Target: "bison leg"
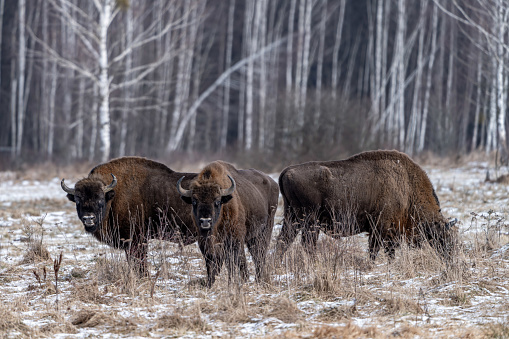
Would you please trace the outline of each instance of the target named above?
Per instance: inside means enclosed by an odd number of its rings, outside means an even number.
[[[268,280],[268,276],[266,270],[266,255],[267,251],[270,241],[270,237],[262,236],[264,237],[257,237],[250,239],[247,243],[248,249],[252,257],[256,270],[256,278],[257,282],[264,281]],[[270,231],[268,234],[270,235]]]
[[[137,243],[131,243],[125,250],[126,255],[128,263],[134,267],[138,272],[141,276],[149,274],[147,267],[147,257],[148,245],[145,243],[141,243],[135,242]]]
[[[242,283],[249,279],[249,274],[247,268],[247,260],[246,260],[244,248],[240,241],[233,240],[227,245],[225,250],[226,254],[228,270],[228,280],[230,284],[233,277],[237,277],[237,273],[236,270],[238,270],[238,275]]]
[[[205,263],[206,261],[207,275],[207,288],[211,288],[215,281],[216,277],[220,273],[223,262],[223,256],[221,255],[204,255]]]
[[[393,260],[395,257],[395,249],[397,246],[397,244],[392,241],[388,241],[386,242],[385,243],[385,252],[389,259],[389,260]]]
[[[314,223],[310,225],[305,227],[302,232],[302,237],[301,241],[304,248],[308,254],[308,255],[313,256],[316,252],[316,246],[319,235],[320,230],[320,226],[316,223]]]
[[[280,233],[277,238],[276,253],[281,258],[287,250],[289,246],[293,243],[297,235],[300,230],[300,225],[298,221],[294,218],[287,215],[291,213],[285,213],[285,217],[283,223]]]
[[[376,258],[379,251],[381,247],[381,240],[380,235],[379,233],[375,231],[374,233],[373,230],[369,235],[369,240],[368,238],[369,245],[369,249],[370,259],[374,262]]]

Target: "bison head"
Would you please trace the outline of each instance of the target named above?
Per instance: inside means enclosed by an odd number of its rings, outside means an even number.
[[[181,183],[184,177],[180,178],[177,184],[177,189],[183,201],[192,205],[192,211],[195,222],[201,231],[208,231],[212,229],[220,219],[222,205],[226,203],[232,199],[232,195],[236,186],[234,179],[228,175],[232,185],[227,189],[222,189],[218,183],[212,181],[208,181],[203,183],[193,183],[191,189],[187,190],[182,188]]]
[[[67,193],[67,198],[71,201],[75,203],[79,219],[81,220],[87,232],[93,233],[97,231],[106,215],[107,209],[107,202],[114,198],[115,192],[113,189],[117,183],[117,179],[112,173],[113,181],[108,185],[104,185],[100,180],[87,178],[81,180],[76,183],[75,188],[70,188],[64,184],[64,179],[62,179],[61,184],[62,189]]]

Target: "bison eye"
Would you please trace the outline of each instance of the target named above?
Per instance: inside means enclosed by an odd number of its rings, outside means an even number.
[[[219,200],[217,201],[215,201],[215,203],[216,207],[219,207],[221,203]]]
[[[192,200],[192,205],[195,206],[197,205],[197,201],[196,200]]]

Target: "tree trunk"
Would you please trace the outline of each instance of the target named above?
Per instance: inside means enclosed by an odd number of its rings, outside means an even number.
[[[474,119],[473,129],[473,133],[471,147],[471,152],[477,149],[477,145],[479,125],[479,118],[481,106],[481,93],[482,85],[481,87],[482,75],[482,64],[483,60],[482,57],[482,53],[479,53],[480,60],[477,61],[477,80],[476,105]]]
[[[49,127],[48,134],[48,138],[47,153],[49,158],[51,159],[53,155],[54,148],[55,126],[56,95],[58,74],[57,73],[57,60],[53,60],[51,67],[51,81],[49,95],[49,118],[48,123]],[[56,51],[57,43],[56,32],[54,29],[51,34],[52,38],[52,48]]]
[[[506,54],[504,46],[506,34],[507,16],[506,11],[508,10],[504,8],[504,0],[498,0],[497,21],[498,36],[497,49],[497,89],[498,115],[498,134],[500,150],[500,158],[503,164],[506,164],[508,155],[507,146],[507,141],[505,124],[506,108],[506,102],[507,98],[506,93],[506,72],[505,68]]]
[[[405,54],[405,45],[406,23],[406,0],[398,0],[398,9],[399,11],[398,16],[397,43],[398,47],[397,58],[399,60],[397,73],[398,75],[397,79],[398,93],[398,106],[396,115],[398,132],[399,136],[398,145],[400,149],[404,149],[405,135],[405,96],[404,96],[406,72],[406,65],[404,56]]]
[[[91,162],[95,160],[96,145],[97,139],[98,128],[97,124],[98,120],[98,103],[97,99],[98,95],[98,87],[96,83],[93,83],[92,102],[90,111],[91,125],[90,137],[89,154],[89,161]]]
[[[127,143],[127,134],[129,115],[130,106],[131,106],[130,100],[133,96],[132,90],[132,86],[127,86],[124,90],[124,103],[121,115],[120,128],[119,148],[118,155],[121,157],[126,155]],[[126,29],[125,36],[125,47],[132,45],[133,37],[133,10],[128,10],[125,16],[125,25]],[[131,52],[126,56],[125,65],[125,69],[124,76],[127,82],[129,82],[133,79],[131,75],[133,63],[133,56]]]
[[[17,130],[16,153],[17,157],[21,155],[22,143],[23,139],[24,121],[25,116],[24,107],[25,81],[26,44],[25,29],[25,19],[26,5],[25,0],[19,0],[18,4],[19,24],[18,28],[19,32],[18,59],[18,74],[17,109]]]
[[[314,127],[317,129],[321,115],[322,85],[323,69],[324,60],[325,40],[326,31],[327,7],[327,0],[321,0],[322,9],[321,16],[319,31],[319,46],[317,60],[316,88],[315,96],[314,121]]]
[[[14,160],[16,158],[17,146],[16,147],[17,137],[17,122],[16,107],[17,83],[17,79],[15,71],[16,71],[16,59],[12,57],[11,62],[11,71],[10,102],[11,124],[11,156]],[[14,36],[13,36],[11,41],[14,43],[16,40]],[[13,33],[17,32],[13,29]]]
[[[101,145],[101,158],[102,162],[106,162],[110,156],[111,141],[110,140],[110,122],[109,99],[110,92],[109,83],[109,75],[108,52],[107,46],[108,30],[110,23],[112,11],[110,0],[106,0],[100,10],[100,37],[99,51],[100,55],[99,64],[100,69],[99,82],[99,91],[101,103],[99,110],[100,133]]]
[[[432,74],[436,51],[437,47],[438,21],[438,9],[436,5],[433,5],[432,26],[431,37],[432,35],[431,48],[429,58],[428,69],[424,99],[423,109],[421,121],[417,151],[422,152],[424,148],[426,131],[427,125],[427,119],[429,107],[430,96],[431,90]]]
[[[258,121],[258,150],[265,150],[266,117],[267,107],[267,63],[268,57],[264,54],[260,56],[260,75],[259,96]],[[267,27],[267,0],[257,0],[257,14],[258,48],[262,48],[266,45]]]
[[[338,23],[336,29],[335,39],[333,48],[332,61],[332,67],[331,82],[333,102],[336,102],[337,90],[340,75],[339,72],[340,71],[339,66],[339,52],[341,44],[344,19],[346,0],[341,0],[339,8],[339,12]]]
[[[227,144],[229,111],[230,105],[230,79],[225,81],[223,100],[222,119],[221,130],[220,149],[225,151]],[[228,12],[227,40],[226,46],[225,57],[225,69],[230,69],[232,62],[233,38],[234,26],[235,0],[230,0]]]
[[[413,154],[414,149],[416,132],[418,124],[418,119],[421,115],[420,108],[421,107],[419,103],[421,102],[420,96],[421,88],[422,71],[424,66],[423,63],[424,63],[423,56],[424,45],[425,25],[420,27],[419,37],[417,57],[417,73],[415,83],[412,103],[411,116],[409,123],[405,148],[407,153],[411,155]],[[422,18],[424,15],[427,3],[422,1],[420,13]]]
[[[285,83],[286,87],[285,100],[285,109],[282,121],[283,140],[282,141],[283,148],[286,149],[290,141],[290,123],[292,115],[292,110],[296,107],[292,107],[293,99],[292,101],[293,89],[293,64],[294,66],[293,58],[294,46],[293,48],[294,36],[294,25],[297,0],[290,0],[290,5],[288,19],[288,37],[286,47],[286,79]]]
[[[246,84],[246,98],[245,121],[245,148],[247,151],[251,150],[253,142],[253,111],[254,77],[254,60],[251,58],[247,65]],[[255,12],[255,0],[249,0],[245,10],[248,11],[247,18],[248,16],[246,36],[248,39],[247,45],[248,51],[248,55],[255,53],[257,44],[256,37],[256,31],[252,30]]]

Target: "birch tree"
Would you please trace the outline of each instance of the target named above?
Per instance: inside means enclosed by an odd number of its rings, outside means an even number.
[[[15,156],[20,156],[21,152],[23,137],[23,130],[25,113],[24,108],[25,84],[26,44],[25,27],[26,4],[25,0],[19,0],[18,4],[19,10],[19,20],[18,18],[19,30],[18,55],[18,78],[17,83],[18,87],[17,94],[17,126],[16,147]]]

